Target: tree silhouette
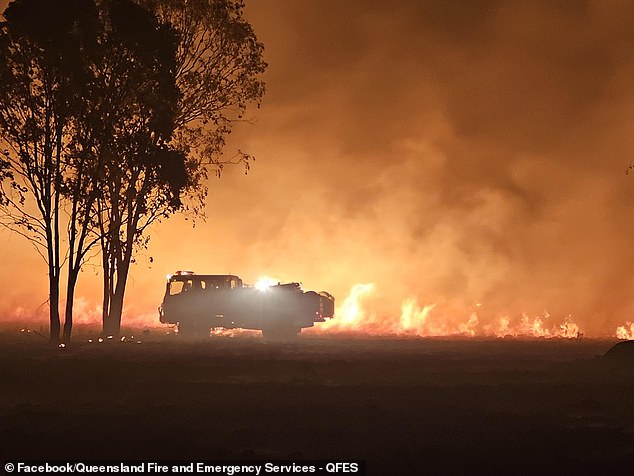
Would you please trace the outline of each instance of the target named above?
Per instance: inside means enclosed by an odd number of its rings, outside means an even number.
[[[206,164],[221,169],[227,162],[221,158],[226,137],[231,131],[233,124],[242,118],[247,106],[251,102],[259,103],[265,91],[265,86],[260,76],[268,66],[263,59],[264,48],[257,38],[251,26],[243,17],[244,2],[232,0],[139,0],[151,8],[175,29],[179,39],[176,61],[176,80],[181,96],[175,122],[177,130],[177,139]],[[248,156],[241,154],[240,158],[248,160]]]
[[[224,0],[16,0],[6,9],[0,29],[0,137],[3,147],[0,163],[0,223],[29,239],[48,264],[51,341],[60,339],[60,275],[64,262],[69,266],[63,339],[68,342],[72,333],[74,290],[88,252],[95,243],[100,243],[103,272],[103,332],[118,335],[129,269],[136,250],[148,244],[148,226],[181,210],[200,213],[207,192],[205,181],[210,170],[220,171],[227,162],[222,155],[225,139],[250,102],[258,102],[265,90],[259,77],[266,67],[262,57],[263,48],[242,16],[243,4]],[[248,156],[240,153],[237,160],[248,165]]]
[[[60,295],[60,274],[64,255],[61,251],[62,234],[61,229],[64,179],[72,167],[65,161],[71,147],[73,122],[82,105],[82,99],[88,71],[83,58],[91,48],[97,14],[93,3],[80,0],[64,0],[54,3],[43,0],[18,0],[10,4],[4,14],[5,20],[0,26],[0,139],[2,143],[3,171],[0,184],[1,208],[0,223],[28,239],[45,261],[48,266],[50,338],[55,343],[60,337],[59,299]]]
[[[188,161],[185,153],[171,143],[179,97],[179,92],[175,83],[175,63],[177,38],[170,26],[161,22],[153,13],[133,3],[120,1],[110,4],[110,22],[108,27],[116,41],[108,43],[103,63],[102,85],[95,97],[95,107],[101,111],[97,121],[101,127],[99,146],[102,161],[101,192],[96,203],[101,246],[104,284],[103,309],[104,332],[118,335],[128,273],[135,249],[145,241],[144,233],[148,226],[182,207],[182,196],[198,186],[196,170]]]
[[[258,41],[250,25],[243,17],[243,3],[234,1],[222,0],[139,0],[139,4],[157,15],[159,23],[172,29],[177,40],[174,60],[171,65],[173,76],[160,75],[164,82],[149,89],[157,91],[159,87],[169,88],[167,77],[173,78],[176,89],[174,97],[168,90],[156,99],[177,98],[175,108],[163,104],[163,109],[152,106],[145,112],[138,111],[137,118],[147,117],[147,112],[154,113],[154,120],[147,119],[135,127],[126,126],[126,132],[134,131],[131,143],[123,140],[119,156],[126,165],[123,169],[112,168],[107,180],[106,195],[99,203],[104,275],[104,299],[103,306],[104,332],[115,335],[119,332],[127,277],[135,249],[146,245],[149,239],[146,231],[149,225],[177,211],[189,210],[199,214],[207,192],[205,181],[210,170],[219,173],[227,162],[242,162],[248,167],[249,156],[239,152],[236,158],[225,160],[222,155],[225,140],[235,122],[240,120],[249,102],[259,102],[264,92],[264,84],[260,78],[266,67],[263,57],[263,46]],[[148,127],[158,127],[160,134],[147,134]],[[131,36],[139,32],[136,20],[130,31]],[[149,30],[140,36],[152,34]]]

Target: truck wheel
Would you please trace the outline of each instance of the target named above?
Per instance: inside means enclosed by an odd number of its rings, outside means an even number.
[[[301,330],[290,326],[273,326],[271,327],[267,327],[262,329],[262,334],[264,339],[270,341],[290,341],[295,340],[299,337]]]
[[[178,327],[178,334],[183,337],[187,339],[201,339],[208,338],[210,334],[210,327],[197,323],[179,322]]]

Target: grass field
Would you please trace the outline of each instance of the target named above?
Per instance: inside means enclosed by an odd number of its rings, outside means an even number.
[[[604,340],[528,340],[305,338],[293,343],[267,343],[258,337],[214,337],[195,343],[182,342],[177,335],[156,331],[121,342],[88,343],[90,329],[76,334],[74,344],[64,349],[52,347],[36,335],[7,330],[0,334],[0,429],[2,460],[39,459],[189,460],[194,459],[366,459],[369,474],[428,474],[501,472],[516,473],[628,472],[634,457],[634,365],[615,365],[600,357],[616,342]]]

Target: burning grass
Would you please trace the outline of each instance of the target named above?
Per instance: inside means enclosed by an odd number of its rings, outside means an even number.
[[[347,296],[339,302],[333,319],[304,330],[303,334],[328,336],[413,337],[458,337],[576,339],[583,338],[585,333],[580,324],[570,315],[558,318],[545,311],[535,316],[525,312],[514,316],[505,314],[493,315],[489,312],[484,312],[481,304],[477,303],[470,309],[445,303],[420,304],[418,297],[408,297],[402,300],[399,312],[378,312],[375,304],[376,288],[373,283],[360,283],[353,286]],[[100,319],[100,310],[84,300],[77,308],[77,316],[75,320],[75,333],[85,333],[84,329],[94,329]],[[124,323],[135,328],[156,328],[158,323],[155,314],[129,312],[124,315]],[[619,326],[611,333],[593,337],[614,337],[624,340],[634,340],[634,323],[629,322]],[[210,336],[233,337],[259,336],[259,331],[216,328],[211,330]],[[45,325],[40,324],[31,327],[30,331],[44,335],[48,332]],[[162,327],[163,332],[173,332],[174,329]]]
[[[420,337],[449,336],[484,337],[565,338],[569,339],[583,337],[583,332],[570,315],[559,321],[552,319],[548,311],[534,317],[524,313],[517,319],[506,316],[485,320],[481,317],[478,304],[469,312],[447,309],[443,310],[435,304],[419,304],[418,300],[412,297],[404,299],[401,305],[400,314],[395,316],[379,315],[368,310],[364,303],[374,293],[375,287],[372,283],[354,285],[350,293],[337,309],[335,318],[321,325],[317,325],[311,332],[329,334],[341,332],[348,333],[364,333],[370,335],[380,335]],[[454,316],[467,314],[462,321]]]

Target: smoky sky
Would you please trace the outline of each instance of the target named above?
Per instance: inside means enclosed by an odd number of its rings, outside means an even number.
[[[630,1],[397,1],[272,0],[247,2],[246,14],[265,47],[267,92],[260,109],[250,108],[247,123],[237,125],[226,154],[238,148],[257,157],[248,175],[236,167],[211,180],[207,219],[193,227],[181,217],[157,226],[149,249],[139,257],[128,294],[128,313],[150,313],[161,300],[165,273],[184,268],[210,273],[233,272],[252,282],[260,273],[303,282],[307,288],[327,289],[342,299],[354,283],[376,283],[375,313],[399,313],[402,299],[415,296],[422,304],[438,303],[454,311],[482,303],[482,317],[547,311],[560,317],[570,314],[589,332],[611,332],[615,326],[634,319],[634,176],[625,174],[634,157],[634,4]],[[97,302],[99,285],[91,270],[82,276],[84,294]],[[3,269],[2,282],[8,282],[9,270]]]

